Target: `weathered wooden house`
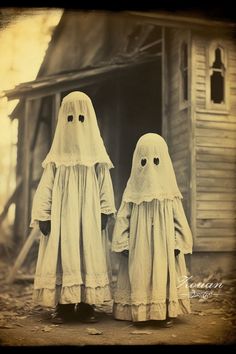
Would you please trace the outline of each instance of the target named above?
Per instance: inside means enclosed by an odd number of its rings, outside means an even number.
[[[236,242],[236,48],[234,38],[235,25],[228,22],[199,18],[189,15],[183,16],[164,14],[153,12],[121,12],[117,13],[89,11],[64,12],[52,39],[36,80],[21,84],[6,94],[9,99],[20,98],[20,102],[11,117],[19,119],[18,160],[17,175],[22,187],[18,192],[16,202],[16,237],[26,237],[29,231],[29,221],[32,198],[42,172],[41,164],[50,146],[61,100],[69,91],[80,90],[88,94],[93,100],[101,132],[106,146],[115,166],[112,175],[116,198],[117,208],[130,171],[132,155],[137,139],[146,132],[156,132],[164,136],[168,143],[179,185],[184,197],[184,206],[193,232],[195,253],[209,251],[227,252],[235,250]]]

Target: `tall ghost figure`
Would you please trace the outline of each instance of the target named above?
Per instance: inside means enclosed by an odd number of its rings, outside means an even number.
[[[106,223],[108,216],[116,212],[115,208],[112,181],[110,175],[110,170],[113,166],[107,153],[99,130],[95,113],[91,100],[86,94],[77,91],[69,94],[63,99],[59,110],[58,121],[51,149],[43,162],[44,171],[34,197],[32,211],[31,227],[39,225],[42,232],[38,256],[34,285],[34,298],[36,302],[45,306],[57,306],[57,311],[61,317],[66,304],[86,304],[91,316],[91,305],[99,304],[111,299],[110,288],[110,278],[107,254],[108,233]]]
[[[192,236],[181,202],[182,197],[177,184],[167,145],[163,138],[157,134],[150,133],[142,136],[139,140],[134,151],[131,174],[124,192],[121,205],[117,215],[112,244],[112,250],[120,254],[120,265],[114,297],[114,315],[116,319],[137,321],[160,320],[167,320],[172,317],[176,317],[180,313],[190,313],[190,307],[188,289],[180,285],[186,275],[184,254],[192,253]]]

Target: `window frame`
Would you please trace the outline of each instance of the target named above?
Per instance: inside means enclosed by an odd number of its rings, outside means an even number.
[[[190,103],[190,93],[191,95],[190,86],[190,59],[191,61],[190,54],[190,36],[187,34],[186,36],[182,36],[180,41],[179,43],[178,58],[178,62],[179,82],[179,110],[182,110],[187,109]],[[186,44],[187,48],[187,66],[185,67],[187,74],[187,100],[184,99],[184,82],[183,77],[182,56],[182,49],[184,44]]]
[[[228,109],[229,101],[228,82],[227,57],[227,53],[226,46],[220,41],[215,41],[215,40],[210,43],[209,48],[207,53],[206,70],[206,108],[211,110],[222,111],[227,111]],[[224,101],[220,103],[216,103],[211,100],[211,78],[213,71],[212,67],[215,60],[215,52],[218,47],[221,51],[221,60],[224,67],[223,71],[224,83],[223,91]]]

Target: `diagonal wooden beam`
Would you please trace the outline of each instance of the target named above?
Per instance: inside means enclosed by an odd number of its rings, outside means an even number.
[[[8,212],[9,208],[14,201],[17,194],[22,185],[22,178],[18,178],[20,179],[18,180],[15,188],[13,192],[6,202],[3,209],[2,213],[0,215],[0,225],[1,225],[5,218]]]
[[[16,277],[17,272],[20,268],[25,260],[35,240],[39,237],[40,233],[39,229],[35,228],[30,232],[30,233],[23,246],[10,272],[8,277],[7,278],[7,282],[8,284],[13,283]]]

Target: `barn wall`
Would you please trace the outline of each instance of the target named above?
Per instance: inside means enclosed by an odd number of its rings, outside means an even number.
[[[196,194],[195,207],[196,220],[195,229],[195,250],[202,251],[229,251],[235,248],[236,226],[236,49],[232,40],[224,38],[216,38],[195,34],[193,36],[193,56],[194,60],[193,67],[193,108],[194,106],[193,118],[195,126],[194,137],[194,148],[193,155],[195,159],[195,190]],[[209,107],[209,75],[208,71],[209,61],[209,52],[211,44],[215,39],[226,49],[226,104],[221,106],[213,107]]]
[[[23,192],[23,188],[21,187],[17,195],[16,202],[15,216],[14,227],[14,238],[16,243],[18,243],[22,239],[22,235],[24,231],[24,226],[22,222],[22,210],[24,206]],[[23,119],[19,119],[18,128],[18,133],[17,154],[17,158],[16,175],[16,179],[22,178],[23,164],[23,148],[24,126],[24,121]]]
[[[22,116],[19,120],[18,137],[17,162],[17,179],[21,178],[23,183],[21,188],[17,196],[16,204],[15,233],[16,240],[19,246],[26,238],[30,230],[29,227],[33,197],[43,170],[41,164],[47,153],[51,139],[50,134],[51,134],[50,129],[52,116],[51,105],[44,101],[45,99],[39,99],[28,99],[28,106],[27,113],[24,104],[24,111]],[[28,171],[29,179],[26,178],[26,168]],[[36,123],[39,119],[40,124]],[[27,118],[23,117],[27,114]],[[28,128],[26,128],[26,120]],[[27,189],[29,192],[25,193]]]
[[[191,218],[190,183],[190,138],[189,109],[188,104],[183,106],[180,97],[180,88],[181,84],[179,56],[180,52],[180,47],[183,40],[188,40],[188,37],[186,37],[187,31],[177,29],[168,31],[167,40],[167,60],[168,100],[167,104],[168,108],[167,125],[167,139],[170,155],[171,156],[178,184],[179,187],[183,196],[183,203],[186,214],[189,220],[189,222]]]

